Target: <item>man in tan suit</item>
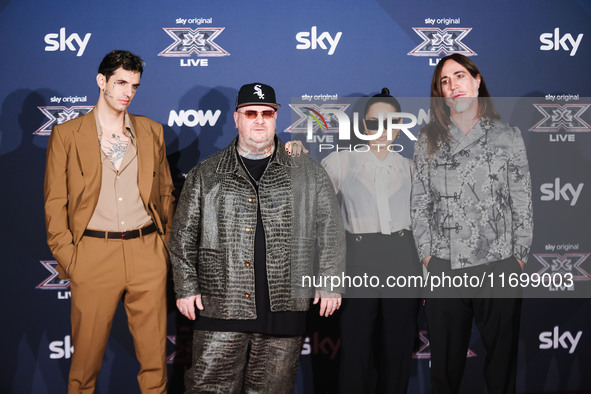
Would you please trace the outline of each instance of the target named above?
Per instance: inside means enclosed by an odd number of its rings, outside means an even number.
[[[85,115],[54,127],[48,142],[44,194],[48,245],[59,264],[60,278],[70,278],[72,308],[71,317],[74,350],[68,384],[68,393],[94,393],[118,300],[123,299],[140,369],[138,380],[142,393],[162,393],[166,391],[167,374],[165,360],[166,326],[166,277],[168,262],[167,241],[173,213],[172,182],[166,155],[162,126],[146,117],[130,115],[127,110],[139,86],[143,68],[143,60],[127,51],[111,51],[101,62],[96,79],[100,90],[98,102],[93,110]]]

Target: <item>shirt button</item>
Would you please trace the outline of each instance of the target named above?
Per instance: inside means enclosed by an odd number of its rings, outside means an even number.
[[[244,297],[249,298],[250,297],[250,293],[246,292],[244,293]]]
[[[120,179],[120,176],[118,175],[117,174],[116,179]]]
[[[120,197],[119,196],[118,201],[122,201],[123,199],[124,198]]]
[[[126,223],[123,221],[121,221],[120,224],[123,225]]]
[[[256,199],[252,197],[247,200],[252,203],[253,203],[257,200]]]
[[[250,267],[251,266],[251,262],[247,261],[245,261],[244,264],[246,267]]]

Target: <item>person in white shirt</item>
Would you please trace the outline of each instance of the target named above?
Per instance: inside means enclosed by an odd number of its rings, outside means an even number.
[[[378,275],[382,284],[388,275],[422,275],[422,270],[410,228],[411,161],[388,149],[401,130],[394,130],[389,140],[387,135],[386,121],[388,113],[400,112],[401,106],[385,87],[380,93],[367,100],[363,122],[366,134],[374,134],[383,131],[381,137],[368,141],[370,149],[366,152],[344,151],[333,152],[322,161],[340,199],[345,228],[347,232],[347,276],[364,275]],[[406,393],[408,384],[419,303],[418,295],[403,290],[395,293],[381,285],[377,288],[349,288],[343,303],[340,324],[341,331],[340,368],[339,385],[341,393],[364,393],[372,391],[372,360],[377,360],[377,392]],[[380,357],[373,357],[374,349],[381,349]],[[384,121],[384,126],[379,128],[379,121]]]

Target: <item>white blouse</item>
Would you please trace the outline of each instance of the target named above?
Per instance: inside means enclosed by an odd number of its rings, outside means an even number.
[[[384,161],[380,161],[372,152],[358,152],[341,151],[331,153],[321,162],[332,181],[336,192],[340,197],[342,214],[346,231],[353,233],[376,233],[389,234],[405,229],[410,229],[411,160],[403,157],[395,152],[389,152]]]

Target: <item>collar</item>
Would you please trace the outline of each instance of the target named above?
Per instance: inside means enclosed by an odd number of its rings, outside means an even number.
[[[371,151],[368,151],[364,152],[354,152],[358,154],[360,153],[365,155],[367,156],[363,156],[366,160],[368,162],[384,163],[387,164],[393,163],[399,158],[397,157],[402,157],[399,153],[391,151],[388,151],[388,153],[383,161],[379,160],[377,156],[372,152]],[[384,146],[383,149],[388,149],[388,147]]]
[[[452,122],[449,128],[451,136],[453,140],[451,144],[451,153],[454,154],[466,148],[482,138],[482,137],[486,135],[488,128],[483,128],[483,123],[486,119],[480,118],[472,128],[468,134],[464,134],[464,132],[456,125]]]
[[[124,118],[124,122],[125,132],[131,139],[135,139],[136,135],[129,113],[125,110]],[[95,110],[98,105],[98,103],[92,111],[94,115],[98,138],[100,141],[102,138],[102,134],[103,134],[99,119],[98,118],[98,111]]]
[[[356,167],[360,168],[364,168],[366,170],[371,170],[384,169],[392,173],[396,173],[400,172],[398,164],[402,158],[397,152],[389,152],[385,159],[381,161],[370,151],[365,152],[360,152],[358,153],[366,156],[357,156],[364,158],[361,165]]]

